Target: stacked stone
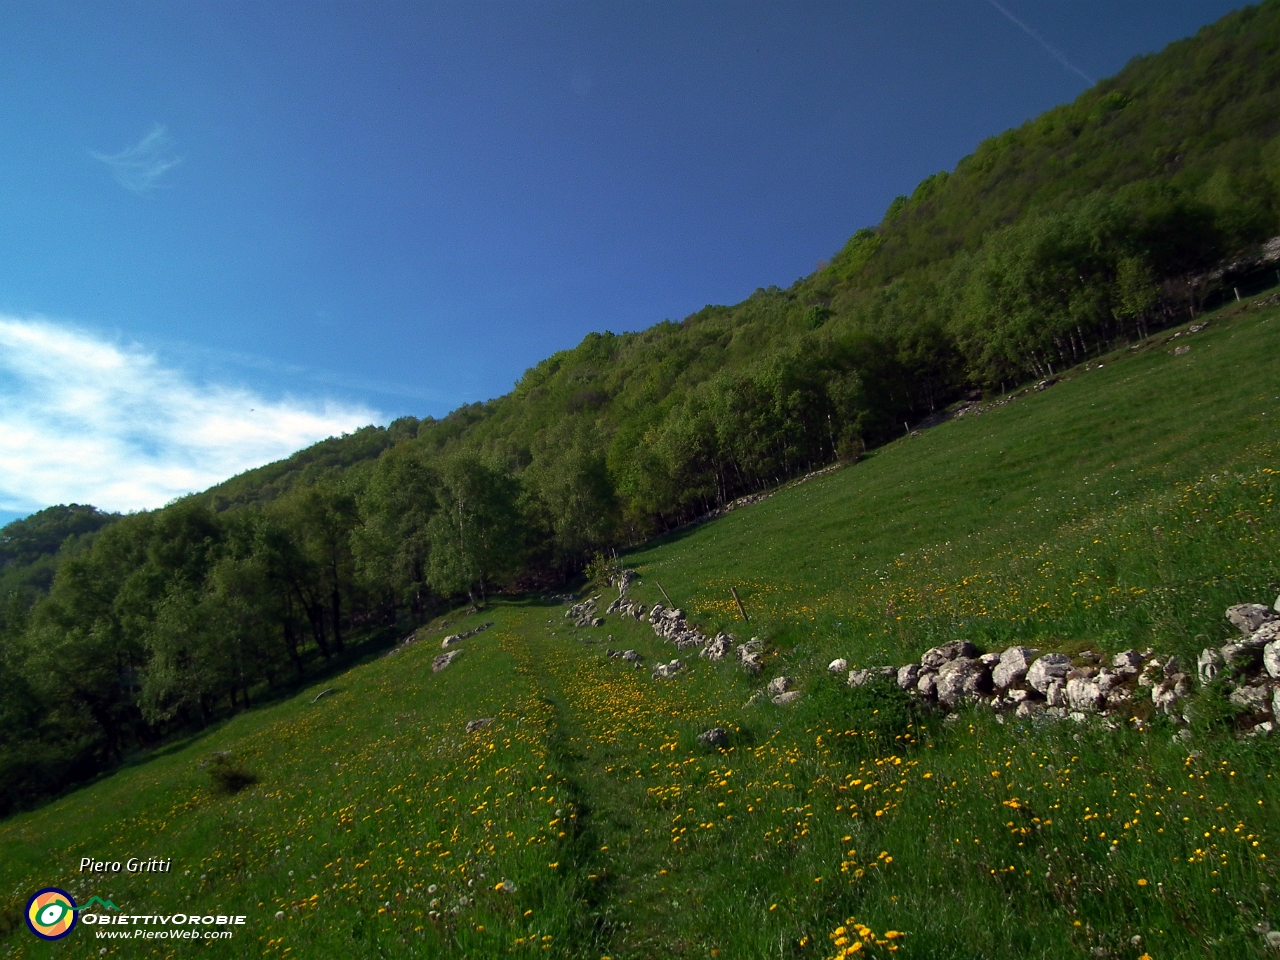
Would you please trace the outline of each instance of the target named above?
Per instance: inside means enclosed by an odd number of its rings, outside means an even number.
[[[1202,684],[1218,683],[1226,686],[1230,702],[1244,710],[1242,718],[1248,736],[1269,735],[1280,723],[1280,658],[1280,597],[1272,608],[1254,603],[1231,606],[1225,616],[1239,630],[1239,636],[1219,647],[1206,647],[1197,659],[1197,673]]]
[[[1113,657],[1109,666],[1097,666],[1097,654],[1080,654],[1078,665],[1067,654],[1049,653],[1037,657],[1038,651],[1024,646],[1013,646],[999,653],[979,654],[971,642],[959,640],[927,650],[918,664],[907,664],[896,671],[899,687],[952,709],[964,703],[980,703],[1024,717],[1041,715],[1061,717],[1107,712],[1133,699],[1133,685],[1143,682],[1138,668],[1146,656],[1130,649]],[[1161,676],[1161,683],[1168,677],[1180,677],[1167,688],[1178,692],[1167,699],[1170,703],[1186,694],[1185,675],[1177,672],[1176,661],[1167,665],[1168,673]]]
[[[659,603],[654,606],[649,616],[649,620],[658,636],[675,644],[679,651],[692,647],[703,647],[708,639],[686,620],[683,611],[676,609],[666,609]]]
[[[458,634],[449,635],[444,638],[441,645],[442,649],[447,649],[461,641],[469,638],[483,632],[492,626],[494,622],[487,622],[469,631]]]
[[[644,617],[644,608],[641,604],[631,601],[623,595],[613,601],[605,611],[606,615],[615,613],[641,621]]]

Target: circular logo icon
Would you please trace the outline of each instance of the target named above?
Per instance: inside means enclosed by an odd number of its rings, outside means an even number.
[[[28,902],[26,914],[27,924],[36,936],[46,940],[58,940],[69,934],[76,924],[77,918],[75,901],[69,894],[59,888],[45,888],[34,894]]]

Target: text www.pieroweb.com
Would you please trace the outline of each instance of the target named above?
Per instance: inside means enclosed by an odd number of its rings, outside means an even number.
[[[168,930],[135,929],[131,930],[96,930],[97,939],[162,939],[175,940],[179,939],[206,940],[229,939],[234,936],[234,930],[208,930],[174,929]]]

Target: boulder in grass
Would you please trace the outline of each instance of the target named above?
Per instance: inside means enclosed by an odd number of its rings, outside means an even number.
[[[727,730],[720,727],[715,727],[705,731],[697,736],[697,741],[704,746],[719,748],[727,745],[729,739]]]
[[[675,676],[683,670],[683,665],[678,659],[674,659],[668,663],[656,665],[653,669],[651,676],[652,679],[669,679]]]
[[[1063,681],[1072,668],[1071,658],[1063,654],[1051,653],[1040,657],[1033,662],[1027,673],[1027,681],[1030,686],[1042,694],[1046,694],[1051,683],[1055,681]]]
[[[772,701],[775,705],[782,706],[790,705],[796,701],[801,697],[801,692],[796,690],[791,690],[779,694],[773,697]]]
[[[437,673],[445,669],[461,654],[461,650],[453,650],[448,652],[437,655],[433,660],[432,665],[432,672]]]
[[[724,659],[728,654],[732,646],[732,637],[724,633],[720,633],[706,644],[700,652],[698,656],[717,662]]]
[[[772,697],[784,693],[790,689],[790,678],[785,676],[779,676],[770,680],[766,688],[767,694]]]
[[[1266,622],[1277,619],[1279,615],[1276,611],[1261,604],[1251,603],[1233,605],[1226,610],[1226,617],[1242,634],[1251,635]]]
[[[466,733],[470,734],[486,727],[493,722],[493,718],[480,718],[467,722],[465,729]]]
[[[845,672],[848,668],[848,663],[846,659],[842,658],[838,658],[830,662],[828,668],[829,672],[837,675]]]

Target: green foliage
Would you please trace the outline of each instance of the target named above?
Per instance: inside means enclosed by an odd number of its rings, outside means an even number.
[[[440,506],[428,523],[427,534],[432,543],[428,579],[433,588],[446,596],[466,593],[474,603],[484,601],[487,586],[501,582],[516,570],[521,558],[513,546],[519,542],[518,484],[509,473],[472,454],[458,452],[440,463]]]
[[[598,552],[587,565],[584,572],[588,582],[593,588],[602,590],[608,587],[612,582],[618,569],[618,563],[614,558]]]

